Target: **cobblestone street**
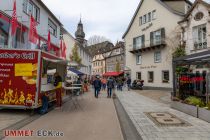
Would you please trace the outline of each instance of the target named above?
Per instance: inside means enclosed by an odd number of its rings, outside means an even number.
[[[134,91],[129,91],[118,92],[117,90],[117,95],[122,104],[129,116],[136,128],[139,133],[144,140],[209,140],[210,138],[210,124],[206,122],[183,113],[176,110],[172,109],[166,104],[161,103],[139,94]],[[167,126],[162,127],[158,126],[152,121],[147,117],[146,112],[167,112],[171,114],[175,115],[180,119],[185,121],[189,123],[191,126]]]
[[[34,130],[33,137],[19,137],[13,138],[15,137],[10,137],[4,138],[7,140],[25,140],[46,139],[50,139],[48,140],[54,139],[71,140],[69,139],[76,140],[124,140],[122,135],[118,118],[116,113],[114,104],[112,99],[106,98],[105,92],[101,93],[98,99],[94,98],[93,92],[89,92],[77,97],[74,97],[78,99],[76,106],[73,105],[72,100],[67,101],[61,108],[57,108],[50,112],[44,115],[20,129],[21,130]],[[65,134],[61,137],[43,137],[45,136],[38,137],[36,132],[39,130],[50,130],[62,132]],[[74,102],[76,101],[74,98]]]
[[[28,112],[25,110],[0,110],[0,125],[1,123],[0,128],[0,130],[4,129],[19,122],[20,121],[25,119],[29,117],[30,116],[30,112]]]

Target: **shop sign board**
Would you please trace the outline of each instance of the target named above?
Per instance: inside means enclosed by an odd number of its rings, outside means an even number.
[[[30,107],[35,106],[35,98],[37,90],[37,81],[38,70],[37,72],[38,66],[38,51],[22,50],[4,50],[0,49],[0,106],[26,106]]]

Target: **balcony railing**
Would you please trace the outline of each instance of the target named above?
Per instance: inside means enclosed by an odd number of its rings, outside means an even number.
[[[165,39],[160,39],[162,40],[154,40],[151,42],[150,40],[149,43],[150,44],[142,45],[142,47],[137,47],[133,46],[133,48],[129,50],[130,52],[134,54],[143,52],[153,50],[156,48],[159,48],[167,46],[166,45]]]
[[[207,40],[203,40],[205,41],[195,41],[194,44],[194,48],[195,50],[206,49],[207,47]]]

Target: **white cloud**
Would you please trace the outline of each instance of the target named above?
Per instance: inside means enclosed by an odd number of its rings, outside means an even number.
[[[86,35],[86,39],[93,35],[100,35],[110,39],[114,42],[118,40],[120,40],[128,25],[138,5],[140,0],[52,0],[42,0],[52,11],[56,16],[60,18],[60,19],[64,25],[70,32],[73,36],[76,29],[76,27],[79,21],[80,13],[82,16],[82,22],[83,22]],[[210,2],[210,0],[205,1]],[[195,0],[191,0],[192,2]]]
[[[79,21],[80,13],[82,16],[82,22],[83,22],[86,35],[86,39],[95,34],[105,36],[105,37],[111,39],[114,43],[118,40],[120,40],[128,25],[132,17],[139,2],[139,0],[52,0],[43,0],[43,1],[56,16],[60,18],[60,19],[64,25],[70,32],[73,36],[77,25]]]

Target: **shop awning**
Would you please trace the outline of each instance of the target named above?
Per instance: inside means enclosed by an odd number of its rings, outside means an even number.
[[[44,60],[49,62],[63,64],[64,65],[68,65],[66,64],[70,61],[67,60],[59,59],[52,59],[44,57],[43,58]]]
[[[83,75],[85,74],[73,68],[69,68],[70,72],[71,70],[72,72],[77,74],[78,75]]]
[[[104,76],[118,76],[124,73],[125,72],[107,72],[102,75]]]

